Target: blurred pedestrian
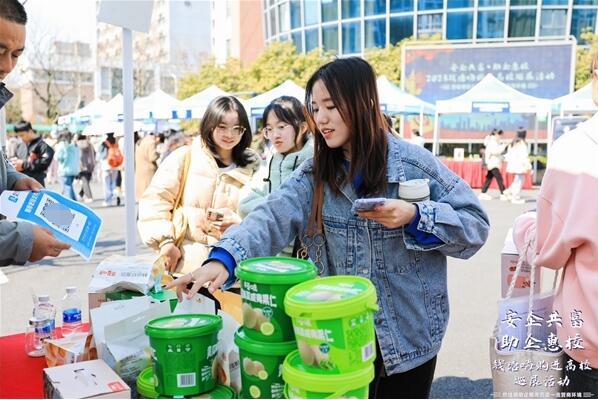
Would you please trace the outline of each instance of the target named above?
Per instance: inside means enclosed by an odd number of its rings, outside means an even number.
[[[100,144],[99,155],[101,162],[102,177],[104,182],[104,200],[103,205],[106,206],[120,205],[121,201],[120,197],[115,193],[117,182],[119,169],[123,162],[124,158],[113,132],[111,132],[106,134],[105,140]]]
[[[527,131],[521,128],[517,131],[516,137],[508,147],[505,157],[507,164],[506,172],[515,175],[509,188],[505,190],[505,193],[510,199],[513,204],[522,204],[526,201],[521,198],[520,194],[524,183],[526,175],[532,168],[529,156],[529,151],[527,142],[525,140]]]
[[[16,132],[9,132],[7,141],[6,146],[6,156],[9,160],[16,159],[26,161],[28,154],[28,150],[27,146],[23,140],[18,136]]]
[[[58,174],[62,180],[62,194],[66,197],[76,201],[77,199],[73,187],[74,181],[80,172],[81,156],[79,148],[76,144],[72,143],[72,134],[67,131],[60,133],[56,149],[56,156],[58,163]]]
[[[85,135],[79,135],[77,142],[80,152],[80,171],[78,177],[81,183],[81,188],[79,192],[80,197],[84,203],[89,203],[93,202],[93,196],[90,184],[95,167],[96,161],[96,154],[95,150]]]
[[[502,164],[505,147],[500,140],[504,131],[495,129],[484,140],[485,152],[484,152],[487,171],[485,180],[483,184],[481,192],[478,197],[482,200],[491,200],[492,198],[487,192],[493,178],[496,179],[501,194],[500,197],[501,200],[508,200],[507,196],[504,194],[505,188],[502,175],[500,171]]]
[[[149,185],[157,169],[157,163],[159,156],[157,149],[158,136],[150,132],[141,139],[139,140],[135,149],[135,195],[136,201],[139,201],[143,193]]]
[[[41,185],[45,186],[45,178],[54,156],[55,151],[50,147],[32,127],[30,123],[26,121],[21,121],[15,125],[15,131],[19,137],[27,146],[28,155],[25,160],[16,158],[11,160],[16,170],[22,172],[38,181]]]

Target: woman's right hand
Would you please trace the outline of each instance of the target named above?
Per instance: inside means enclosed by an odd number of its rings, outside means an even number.
[[[181,257],[181,253],[179,248],[173,243],[168,243],[160,248],[159,254],[164,256],[166,259],[166,266],[167,270],[171,273],[175,272],[178,262]]]
[[[182,293],[187,293],[187,299],[193,298],[200,288],[207,283],[209,283],[208,289],[210,293],[214,293],[218,289],[226,282],[229,276],[229,272],[223,264],[217,261],[211,261],[189,273],[176,279],[167,285],[166,289],[176,288],[178,300],[182,302]],[[191,289],[187,290],[187,284],[194,281],[194,283]]]

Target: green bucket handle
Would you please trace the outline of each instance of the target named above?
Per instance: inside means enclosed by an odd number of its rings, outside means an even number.
[[[345,386],[328,396],[327,399],[337,399],[352,389],[351,387]],[[284,395],[286,399],[290,399],[288,392],[288,384],[285,384],[284,389]]]

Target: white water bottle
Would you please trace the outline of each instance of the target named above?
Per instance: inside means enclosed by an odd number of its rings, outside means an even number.
[[[63,318],[62,335],[66,337],[81,331],[82,327],[82,321],[81,300],[76,287],[66,287],[66,293],[62,300],[62,314]]]
[[[55,306],[51,303],[49,295],[39,295],[37,298],[37,304],[34,305],[33,316],[40,320],[47,320],[47,324],[49,325],[49,329],[48,329],[52,336],[56,335],[55,334],[55,324],[56,310]]]

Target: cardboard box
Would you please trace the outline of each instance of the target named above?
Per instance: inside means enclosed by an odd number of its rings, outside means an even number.
[[[509,229],[505,239],[504,245],[501,254],[501,297],[504,298],[506,296],[509,286],[514,275],[519,258],[518,252],[512,237],[512,229]],[[524,262],[521,267],[521,271],[515,284],[512,297],[516,297],[528,295],[531,285],[531,266]],[[534,281],[534,293],[539,293],[541,288],[541,268],[536,266]]]
[[[131,398],[131,391],[128,385],[102,360],[95,360],[44,369],[44,398],[75,398],[79,399],[94,398],[112,398],[127,399]]]
[[[48,340],[44,342],[44,347],[46,362],[48,367],[52,367],[84,361],[97,358],[90,354],[91,347],[93,336],[87,333],[81,333],[60,339]]]

